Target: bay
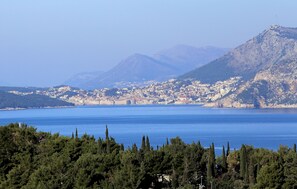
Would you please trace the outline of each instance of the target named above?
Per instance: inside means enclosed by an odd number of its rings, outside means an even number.
[[[148,135],[151,143],[153,147],[161,146],[165,143],[167,138],[179,137],[187,143],[197,142],[199,141],[207,148],[213,141],[219,154],[222,146],[230,142],[231,148],[239,148],[243,144],[266,148],[273,150],[277,150],[280,145],[285,145],[290,147],[297,142],[297,109],[230,109],[206,108],[196,105],[149,105],[145,106],[88,106],[69,108],[45,109],[34,109],[11,111],[0,111],[0,125],[5,125],[13,122],[24,123],[36,127],[38,131],[42,131],[54,133],[59,133],[66,136],[71,136],[77,127],[80,136],[85,133],[99,137],[105,138],[105,127],[108,126],[110,135],[119,143],[123,143],[126,147],[131,146],[135,143],[140,146],[142,135]]]

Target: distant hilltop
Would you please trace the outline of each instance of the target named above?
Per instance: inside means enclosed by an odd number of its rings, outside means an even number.
[[[176,77],[189,71],[199,67],[225,54],[230,49],[213,47],[201,47],[199,48],[186,45],[177,45],[177,46],[158,52],[155,55],[151,56],[136,53],[124,59],[111,69],[105,73],[101,72],[94,72],[77,74],[64,83],[68,85],[85,89],[112,88],[118,88],[136,86],[147,86],[147,84],[154,82],[162,82]]]
[[[261,33],[257,36],[249,40],[245,43],[234,49],[225,55],[203,66],[181,76],[179,79],[191,79],[198,80],[204,83],[213,83],[226,80],[232,77],[241,77],[243,82],[236,91],[225,96],[216,102],[215,105],[227,107],[286,107],[295,106],[297,102],[297,28],[281,27],[283,26],[274,25]]]

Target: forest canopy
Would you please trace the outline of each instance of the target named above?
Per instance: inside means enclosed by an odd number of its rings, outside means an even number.
[[[199,141],[191,144],[186,144],[179,137],[168,140],[163,146],[152,148],[148,136],[143,136],[141,146],[134,145],[125,149],[123,145],[116,142],[110,135],[106,126],[105,138],[98,138],[85,134],[80,137],[77,130],[69,137],[43,132],[38,132],[35,128],[22,124],[11,124],[0,128],[0,188],[41,188],[117,188],[198,188],[201,184],[208,188],[226,189],[237,188],[247,188],[262,189],[269,188],[292,189],[297,188],[297,161],[296,144],[291,148],[282,146],[276,151],[255,148],[247,145],[242,145],[241,149],[231,151],[229,143],[223,147],[222,155],[216,157],[214,144],[206,148],[201,145]]]

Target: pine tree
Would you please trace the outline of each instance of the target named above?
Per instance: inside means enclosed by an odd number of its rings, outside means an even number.
[[[149,151],[150,151],[151,148],[149,138],[150,137],[146,136],[146,150]]]

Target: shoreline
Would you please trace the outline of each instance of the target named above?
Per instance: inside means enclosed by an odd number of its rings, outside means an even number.
[[[297,104],[291,105],[278,105],[266,106],[258,108],[256,108],[249,104],[243,104],[239,107],[240,106],[234,107],[236,106],[226,106],[220,107],[212,103],[204,103],[206,104],[200,103],[192,103],[190,104],[121,104],[123,105],[115,104],[96,104],[92,104],[88,105],[88,104],[83,105],[65,106],[45,107],[39,107],[19,108],[1,108],[0,111],[16,111],[34,109],[59,109],[68,108],[87,107],[124,107],[135,106],[133,107],[142,106],[200,106],[204,108],[209,108],[228,109],[297,109]]]
[[[49,107],[37,107],[21,108],[0,108],[0,111],[18,111],[22,110],[37,109],[55,109],[70,108],[74,108],[78,106],[55,106],[51,107],[51,106]]]

